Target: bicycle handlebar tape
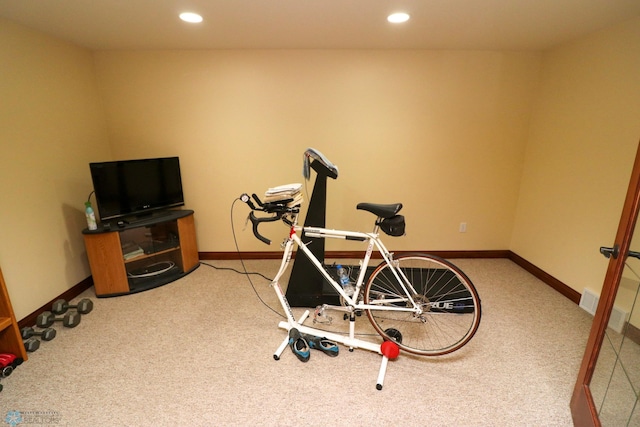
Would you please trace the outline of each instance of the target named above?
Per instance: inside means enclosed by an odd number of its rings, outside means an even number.
[[[272,221],[272,219],[270,218],[257,218],[252,211],[250,214],[250,219],[252,223],[253,227],[253,232],[256,238],[257,238],[268,245],[270,245],[271,241],[265,237],[261,235],[258,231],[258,225],[266,220]]]

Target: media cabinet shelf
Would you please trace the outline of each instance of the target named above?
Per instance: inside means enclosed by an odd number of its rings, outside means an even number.
[[[27,356],[13,310],[6,287],[3,275],[0,268],[0,353],[10,353],[26,361]]]
[[[180,246],[177,246],[170,249],[168,249],[156,252],[149,254],[145,254],[134,257],[135,258],[125,259],[124,262],[126,264],[133,263],[146,259],[156,257],[163,254],[170,253],[177,250],[180,250]]]
[[[193,210],[170,210],[159,215],[127,223],[122,223],[118,226],[99,227],[96,231],[85,229],[83,233],[97,297],[119,296],[143,291],[167,284],[188,274],[199,266]]]
[[[10,318],[6,317],[0,317],[0,330],[3,330],[12,325],[12,321]]]

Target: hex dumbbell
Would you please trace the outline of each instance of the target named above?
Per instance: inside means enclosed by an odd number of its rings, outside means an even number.
[[[34,352],[39,349],[40,345],[40,340],[39,340],[35,338],[30,338],[23,342],[24,347],[27,352]]]
[[[66,314],[62,317],[56,317],[52,312],[46,311],[37,316],[36,322],[37,326],[43,328],[47,328],[51,326],[56,322],[62,322],[63,326],[70,328],[76,327],[80,323],[81,317],[80,313],[73,311]]]
[[[25,340],[35,336],[40,338],[44,341],[49,341],[53,340],[56,336],[56,330],[50,327],[42,330],[43,331],[37,331],[32,327],[24,327],[20,329],[21,337]]]
[[[70,309],[74,309],[82,314],[87,314],[91,312],[93,308],[93,303],[90,299],[86,298],[79,301],[76,305],[72,305],[64,299],[59,299],[54,302],[52,306],[52,312],[58,315],[64,314]]]

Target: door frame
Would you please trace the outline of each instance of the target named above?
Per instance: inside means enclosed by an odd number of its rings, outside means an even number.
[[[640,207],[640,144],[635,155],[636,156],[613,248],[615,253],[611,255],[602,290],[590,333],[570,404],[573,421],[575,426],[601,426],[596,407],[589,387],[604,338],[624,268]]]

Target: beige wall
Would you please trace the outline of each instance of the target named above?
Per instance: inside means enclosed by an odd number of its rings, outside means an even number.
[[[104,114],[99,102],[92,56],[90,52],[25,29],[0,19],[0,223],[3,229],[0,244],[0,263],[16,315],[20,319],[86,278],[90,272],[80,231],[86,226],[82,205],[92,189],[87,164],[92,157],[109,157]]]
[[[301,180],[302,152],[310,146],[321,150],[341,168],[338,180],[329,182],[328,224],[333,227],[370,228],[371,217],[353,208],[358,201],[404,202],[409,235],[387,240],[393,250],[458,250],[511,249],[581,292],[584,285],[598,290],[606,267],[596,248],[612,243],[640,131],[638,124],[640,37],[638,19],[544,53],[416,51],[258,51],[90,52],[0,20],[0,143],[3,151],[0,157],[0,222],[3,228],[0,261],[18,318],[22,318],[90,275],[80,231],[85,225],[81,206],[91,190],[89,161],[171,155],[182,157],[187,207],[195,210],[200,251],[234,251],[229,215],[233,200],[244,191],[261,193],[270,186]],[[267,248],[242,229],[247,210],[238,205],[234,215],[241,251],[278,250],[277,243]],[[264,231],[278,243],[283,230],[274,225]],[[328,249],[359,249],[332,240]],[[457,232],[461,221],[468,222],[468,233]]]
[[[640,135],[640,17],[544,53],[539,97],[533,111],[521,189],[511,246],[513,251],[580,292],[586,287],[600,293],[608,261],[598,253],[598,247],[613,245]]]
[[[267,187],[301,181],[302,154],[308,146],[319,150],[340,167],[339,178],[329,181],[327,223],[332,228],[372,229],[374,217],[354,209],[357,202],[404,202],[408,226],[408,236],[387,241],[393,250],[465,250],[509,248],[532,100],[538,78],[540,54],[529,53],[395,51],[176,51],[168,52],[96,52],[96,68],[107,112],[113,154],[116,158],[180,155],[187,206],[195,210],[200,251],[234,251],[229,214],[233,200],[244,192],[263,194]],[[278,245],[269,247],[255,240],[249,230],[241,232],[248,209],[239,205],[234,213],[241,251],[278,251]],[[361,250],[361,244],[333,240],[327,243],[327,249]],[[265,232],[278,244],[286,232],[282,225],[265,226]],[[459,222],[468,222],[468,232],[459,233]]]

